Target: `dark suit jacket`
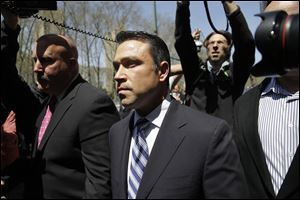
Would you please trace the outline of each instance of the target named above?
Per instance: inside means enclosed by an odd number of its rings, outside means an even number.
[[[173,100],[165,117],[161,126],[148,162],[144,172],[137,196],[137,198],[178,198],[182,199],[191,198],[238,198],[245,197],[246,194],[244,181],[238,153],[229,128],[225,121],[213,117],[180,104]],[[113,198],[127,198],[127,171],[132,128],[132,113],[130,115],[114,125],[110,131],[111,167],[112,188]]]
[[[116,107],[107,95],[85,81],[79,76],[70,86],[63,97],[58,103],[40,145],[37,150],[37,141],[33,147],[33,153],[32,174],[26,179],[30,181],[29,186],[29,196],[49,198],[111,198],[110,175],[110,162],[108,140],[108,132],[111,126],[120,119]],[[36,125],[31,131],[26,132],[27,136],[35,135],[36,139],[38,136],[39,128],[46,111],[46,106],[49,100],[48,96],[41,95],[38,91],[32,89],[23,81],[18,76],[13,59],[17,50],[16,39],[18,34],[9,34],[9,30],[5,32],[5,28],[1,27],[1,54],[6,55],[3,60],[4,64],[1,70],[1,74],[4,73],[6,81],[1,86],[4,90],[5,103],[15,110],[18,122],[22,124],[21,128],[27,126]]]
[[[240,153],[242,165],[243,165],[247,181],[250,194],[252,198],[266,198],[270,199],[275,198],[281,199],[292,198],[299,199],[299,147],[297,150],[288,172],[277,196],[275,196],[268,168],[266,163],[266,159],[263,151],[258,132],[258,118],[259,100],[264,87],[265,87],[270,80],[265,80],[261,85],[249,91],[237,100],[235,106],[235,111],[234,136]]]

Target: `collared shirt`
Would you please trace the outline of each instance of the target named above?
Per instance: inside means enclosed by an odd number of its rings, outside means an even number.
[[[276,78],[273,78],[269,84],[262,93],[259,104],[258,129],[261,142],[265,156],[267,165],[270,173],[273,186],[276,195],[277,195],[290,166],[299,144],[299,91],[293,94],[281,87]]]
[[[210,73],[210,77],[212,82],[215,78],[214,77],[220,73],[222,71],[224,71],[224,67],[229,65],[231,64],[227,61],[223,62],[219,70],[216,74],[214,74],[213,69],[213,67],[209,61],[207,61],[207,69]]]
[[[150,124],[145,130],[145,135],[149,153],[150,156],[152,150],[159,131],[165,116],[167,112],[170,105],[170,101],[166,99],[162,102],[162,104],[157,107],[150,113],[145,117],[150,123]],[[130,171],[132,149],[134,141],[134,137],[131,137],[131,141],[129,154],[128,167],[128,172],[127,174],[129,174],[129,169]],[[141,118],[136,111],[135,113],[134,111],[134,125]],[[134,132],[138,131],[137,130],[136,126],[133,131]],[[127,183],[128,181],[129,176],[127,175]]]
[[[226,62],[223,62],[217,74],[217,76],[220,72],[220,71],[224,70],[224,67],[230,64],[228,61],[224,61]],[[207,70],[210,72],[212,72],[213,66],[211,65],[209,61],[207,61]]]
[[[224,70],[224,67],[229,65],[230,63],[228,61],[224,61],[226,62],[223,62],[217,74],[216,75],[220,73],[220,71]],[[207,61],[207,68],[209,72],[212,72],[213,67],[209,61]]]

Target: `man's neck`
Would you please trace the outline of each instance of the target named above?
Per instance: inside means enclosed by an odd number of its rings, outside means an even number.
[[[282,87],[286,89],[288,91],[292,93],[297,93],[295,92],[299,91],[299,76],[283,76],[279,78],[278,79],[278,80]]]
[[[225,61],[220,62],[222,61],[216,62],[208,61],[212,68],[211,67],[211,71],[215,74],[217,74],[220,70],[222,66]]]
[[[158,106],[162,103],[164,99],[166,99],[169,92],[168,88],[166,87],[162,92],[161,90],[160,94],[154,95],[154,98],[148,98],[153,100],[149,101],[152,102],[147,104],[141,108],[135,108],[136,112],[141,116],[146,116],[150,113]]]
[[[61,100],[65,94],[67,90],[70,86],[75,80],[79,75],[80,74],[78,74],[74,76],[66,85],[63,89],[56,94],[56,97],[59,99],[57,100]]]

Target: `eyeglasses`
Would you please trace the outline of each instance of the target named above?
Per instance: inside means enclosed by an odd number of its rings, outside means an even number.
[[[222,45],[226,43],[226,41],[224,40],[219,40],[215,41],[209,41],[207,46],[214,45],[216,43],[218,45]]]

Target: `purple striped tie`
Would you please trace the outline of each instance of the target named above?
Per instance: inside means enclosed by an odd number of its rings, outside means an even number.
[[[146,141],[144,133],[144,129],[149,125],[148,121],[143,118],[138,120],[136,124],[137,130],[133,136],[134,138],[134,143],[132,148],[131,163],[129,172],[128,189],[128,199],[135,199],[138,191],[139,187],[144,171],[145,167],[146,167],[149,155],[148,147]]]

